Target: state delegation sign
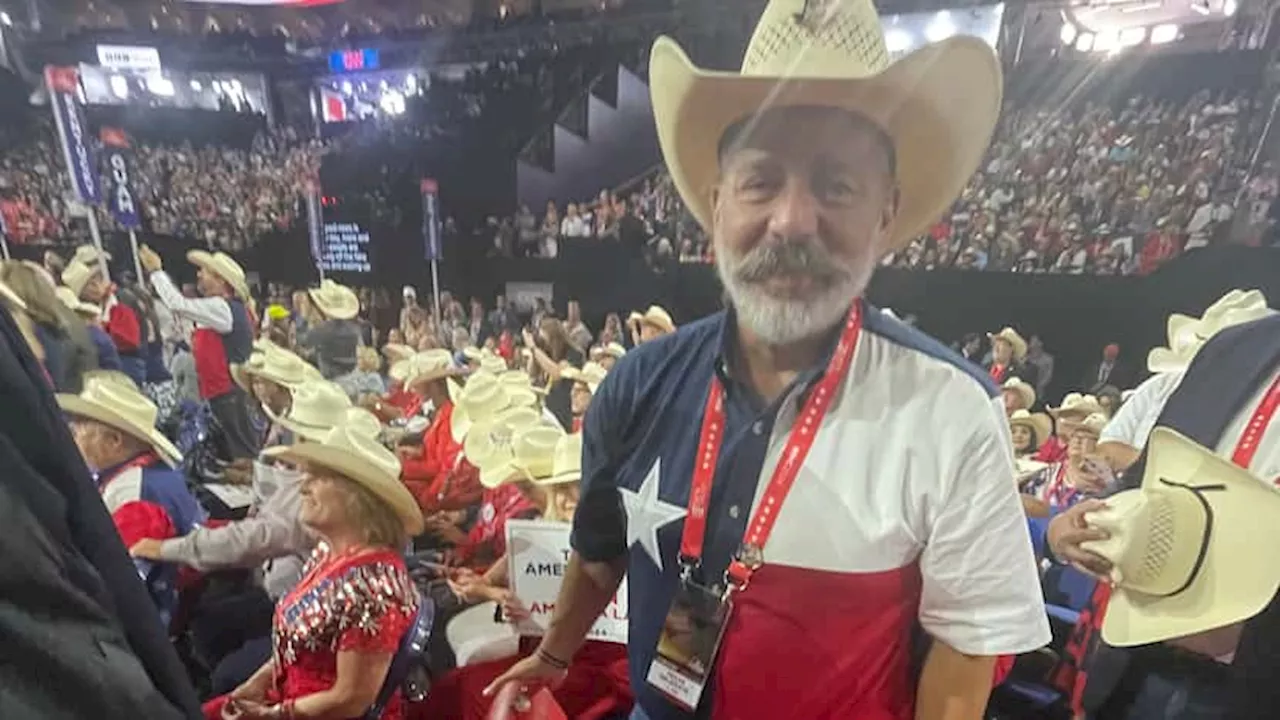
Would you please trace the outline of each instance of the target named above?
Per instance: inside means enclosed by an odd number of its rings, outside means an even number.
[[[570,554],[570,524],[525,520],[508,520],[506,524],[510,588],[529,611],[529,618],[517,624],[515,629],[522,635],[542,636],[549,626]],[[610,605],[592,627],[587,639],[623,644],[627,643],[628,626],[627,587],[625,577]]]

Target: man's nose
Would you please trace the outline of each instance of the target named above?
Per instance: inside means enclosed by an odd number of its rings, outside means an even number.
[[[819,220],[819,204],[808,183],[798,179],[790,179],[775,200],[770,217],[769,230],[777,237],[789,240],[814,237],[817,233]]]

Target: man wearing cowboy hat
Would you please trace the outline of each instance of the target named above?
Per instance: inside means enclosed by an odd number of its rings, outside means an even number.
[[[71,262],[61,276],[62,281],[78,301],[98,307],[101,314],[101,326],[112,342],[120,361],[120,369],[140,385],[145,380],[146,370],[145,360],[142,354],[144,314],[137,300],[126,293],[120,293],[116,285],[104,275],[95,258],[92,263],[76,261]]]
[[[252,351],[255,323],[248,305],[249,294],[243,269],[227,254],[192,250],[186,258],[198,267],[197,282],[202,298],[185,298],[162,268],[161,257],[144,244],[139,250],[139,260],[162,304],[177,316],[191,321],[196,326],[191,339],[192,354],[195,361],[200,394],[209,404],[225,436],[232,460],[256,457],[259,446],[249,415],[246,394],[234,383],[230,370],[231,365],[246,362]]]
[[[188,488],[183,473],[172,468],[182,462],[178,449],[155,427],[157,407],[123,378],[119,381],[92,379],[79,395],[59,394],[58,403],[69,418],[73,436],[87,465],[94,471],[100,493],[125,545],[131,546],[145,539],[162,540],[186,535],[205,518],[204,510]],[[139,568],[164,622],[168,622],[177,601],[176,566],[146,562]]]
[[[1027,343],[1017,331],[1010,327],[1006,327],[997,333],[989,333],[988,338],[991,343],[991,356],[984,366],[993,380],[1000,384],[1013,377],[1020,378],[1034,387],[1037,382],[1037,374],[1033,367],[1025,365],[1024,362],[1028,349]]]
[[[574,524],[571,557],[552,621],[536,653],[495,682],[556,683],[626,574],[630,595],[629,663],[639,718],[856,718],[974,720],[983,716],[997,657],[1034,650],[1049,640],[1038,575],[1014,482],[1008,430],[998,388],[990,377],[937,343],[860,300],[881,258],[908,243],[951,204],[984,154],[998,114],[1001,82],[997,59],[988,44],[964,35],[929,44],[891,64],[871,0],[771,0],[747,49],[742,74],[702,71],[669,38],[659,38],[651,53],[650,78],[658,135],[673,181],[693,215],[709,230],[730,309],[642,345],[618,362],[596,393],[584,424],[583,489]],[[666,618],[696,612],[696,622],[723,634],[717,652],[687,665],[660,652]],[[913,676],[909,638],[918,624],[932,640],[920,675]]]
[[[298,338],[298,346],[304,349],[304,353],[313,358],[323,377],[332,380],[355,370],[357,363],[357,349],[360,344],[360,327],[354,320],[360,312],[359,299],[354,291],[330,279],[325,279],[318,288],[311,288],[308,292],[312,305],[323,317],[322,321],[311,326],[304,335]]]
[[[627,324],[631,331],[632,343],[636,346],[675,331],[676,327],[669,313],[659,305],[652,305],[643,313],[634,310],[627,319]]]
[[[430,423],[424,433],[420,451],[400,450],[402,480],[414,495],[424,513],[430,515],[438,511],[462,509],[479,499],[482,490],[473,474],[458,469],[461,444],[453,439],[451,429],[454,407],[447,382],[462,375],[463,371],[453,365],[451,354],[446,350],[432,350],[420,353],[407,360],[408,367],[402,370],[405,387],[420,396],[433,410]]]

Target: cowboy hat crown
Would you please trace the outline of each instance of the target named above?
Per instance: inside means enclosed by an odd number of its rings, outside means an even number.
[[[704,228],[711,228],[710,194],[718,175],[720,142],[727,128],[767,109],[791,106],[815,106],[842,109],[870,121],[887,135],[896,153],[900,205],[887,250],[901,247],[941,214],[958,195],[984,155],[999,114],[1002,91],[1000,64],[991,46],[976,37],[957,36],[923,46],[893,63],[872,0],[772,0],[765,8],[748,45],[739,73],[709,71],[696,67],[674,40],[662,36],[655,41],[650,56],[650,89],[660,144],[673,181],[691,212]]]
[[[114,428],[151,445],[162,458],[171,465],[177,465],[181,460],[181,452],[156,427],[158,412],[157,406],[131,383],[100,379],[90,379],[79,395],[65,394],[56,395],[59,405],[67,415],[84,418]]]

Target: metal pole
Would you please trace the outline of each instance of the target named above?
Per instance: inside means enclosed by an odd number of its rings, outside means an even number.
[[[0,252],[3,256],[3,260],[7,261],[11,259],[10,251],[8,243],[7,235],[3,234],[0,234]]]
[[[432,260],[430,264],[431,270],[434,311],[434,316],[437,329],[441,324],[441,311],[440,294],[438,274],[438,261]]]
[[[105,252],[96,216],[96,207],[87,204],[87,217],[91,235],[98,252],[98,258],[99,264],[104,280],[110,280],[110,275]]]
[[[130,243],[136,277],[136,282],[144,286],[147,286],[146,278],[144,277],[139,256],[139,248],[137,240],[136,231],[130,229],[129,233]]]

